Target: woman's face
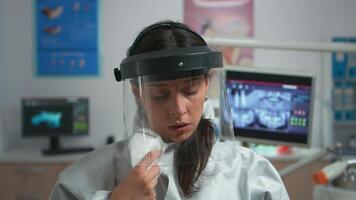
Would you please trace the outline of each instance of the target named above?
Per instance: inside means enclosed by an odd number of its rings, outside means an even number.
[[[197,127],[202,115],[204,102],[207,94],[208,80],[205,75],[198,76],[173,80],[145,83],[142,89],[139,99],[140,102],[143,106],[147,116],[149,127],[165,139],[176,142],[181,142],[187,140],[193,133]]]

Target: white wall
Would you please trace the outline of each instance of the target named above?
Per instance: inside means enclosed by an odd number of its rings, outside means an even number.
[[[0,88],[5,94],[6,98],[1,98],[4,104],[4,112],[0,112],[0,119],[5,120],[3,125],[5,146],[15,146],[19,148],[35,146],[39,148],[47,145],[47,139],[22,139],[20,127],[20,98],[28,96],[89,96],[91,101],[91,137],[75,138],[65,138],[61,140],[69,146],[76,144],[90,144],[96,146],[104,144],[106,136],[110,134],[117,134],[117,139],[121,139],[120,129],[121,131],[122,109],[120,91],[121,85],[114,81],[112,71],[115,65],[119,64],[132,40],[144,26],[162,19],[182,20],[183,9],[182,1],[176,0],[153,0],[149,1],[135,0],[126,1],[110,0],[101,1],[100,19],[101,43],[101,76],[92,78],[40,78],[34,77],[33,58],[34,53],[33,18],[33,1],[13,0],[3,0],[2,11],[6,10],[6,17],[0,23],[0,27],[6,27],[6,33],[3,37],[8,43],[8,47],[0,52],[5,51],[7,58],[5,67],[6,75],[0,75],[0,79],[4,81],[5,88]],[[335,34],[356,33],[356,11],[356,1],[352,0],[335,1],[331,0],[307,0],[293,1],[277,0],[259,1],[255,0],[255,34],[258,39],[281,40],[317,41]],[[318,135],[313,141],[317,145],[330,142],[325,135],[331,134],[327,128],[330,122],[321,119],[324,105],[329,99],[324,100],[321,83],[330,79],[322,78],[321,73],[329,69],[321,68],[322,55],[318,53],[307,54],[303,53],[257,50],[255,54],[255,64],[265,66],[308,70],[319,75],[318,96],[319,100],[314,130]]]
[[[5,32],[3,28],[1,32],[0,30],[0,114],[3,113],[4,113],[4,105],[3,105],[5,97],[5,71],[5,60],[6,56],[4,55],[5,53],[5,42],[4,38]],[[3,133],[4,133],[3,119],[1,115],[0,116],[0,152],[1,152],[4,146],[5,142]],[[0,25],[3,25],[5,20],[4,19],[5,16],[4,11],[4,2],[1,0],[0,3]]]
[[[39,96],[87,96],[90,98],[91,124],[91,133],[90,137],[75,138],[67,137],[62,139],[62,143],[71,146],[75,144],[87,144],[98,146],[104,144],[106,136],[110,134],[115,134],[117,139],[122,138],[120,131],[122,126],[121,122],[122,118],[122,106],[120,103],[121,84],[115,82],[113,76],[113,68],[124,58],[126,50],[136,34],[145,26],[156,21],[167,18],[177,20],[182,18],[182,6],[180,1],[172,0],[165,0],[143,1],[135,0],[125,1],[109,0],[101,1],[100,19],[101,39],[101,74],[99,77],[87,78],[39,78],[34,76],[33,56],[34,54],[34,22],[33,1],[13,0],[4,0],[6,12],[8,16],[4,22],[0,22],[0,27],[6,26],[9,34],[5,38],[9,43],[9,47],[6,51],[8,56],[7,59],[6,87],[5,112],[1,112],[1,119],[5,120],[5,127],[4,134],[7,147],[28,148],[35,146],[39,148],[43,147],[47,145],[47,139],[37,138],[28,138],[24,139],[21,137],[20,114],[20,100],[22,97]]]

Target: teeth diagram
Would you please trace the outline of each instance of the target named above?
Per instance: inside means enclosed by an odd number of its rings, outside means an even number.
[[[43,31],[48,34],[51,35],[56,35],[60,33],[62,29],[63,28],[59,25],[54,25],[56,26],[46,27],[44,28]]]
[[[63,6],[58,6],[54,8],[50,8],[46,7],[42,8],[42,13],[50,19],[55,19],[59,17],[62,13],[64,9],[63,10]]]

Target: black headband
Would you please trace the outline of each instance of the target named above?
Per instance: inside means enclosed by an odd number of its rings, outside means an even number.
[[[117,68],[114,69],[115,76],[117,81],[120,81],[124,79],[137,78],[141,76],[154,75],[158,76],[167,75],[164,77],[172,77],[172,74],[182,74],[182,72],[187,72],[195,70],[204,70],[206,71],[212,68],[222,67],[223,65],[222,56],[221,52],[214,49],[208,46],[195,46],[191,47],[187,47],[154,51],[136,55],[126,57],[120,64],[120,70]]]

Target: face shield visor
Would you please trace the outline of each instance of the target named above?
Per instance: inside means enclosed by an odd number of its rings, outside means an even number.
[[[160,151],[161,155],[171,152],[173,159],[180,151],[187,151],[185,155],[192,155],[192,159],[188,158],[181,162],[174,160],[164,159],[162,155],[156,162],[159,166],[172,165],[197,164],[199,155],[205,152],[210,154],[207,162],[214,162],[235,158],[235,145],[230,110],[226,97],[225,83],[222,71],[222,54],[207,46],[200,46],[156,51],[127,57],[121,62],[120,69],[115,69],[116,80],[123,82],[123,89],[122,98],[123,102],[124,136],[128,143],[131,161],[133,166],[143,164],[152,164],[152,162],[142,162],[150,151]],[[214,147],[220,146],[219,152],[214,154]]]

